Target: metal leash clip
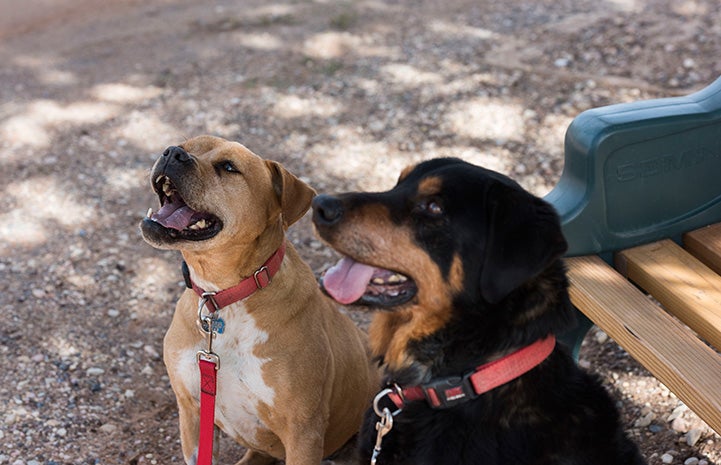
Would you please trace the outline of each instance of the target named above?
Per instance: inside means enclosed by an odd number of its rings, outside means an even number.
[[[371,465],[376,465],[377,460],[380,453],[383,437],[393,428],[393,416],[391,412],[388,408],[384,408],[380,415],[381,419],[376,424],[377,435],[371,459]]]
[[[216,308],[218,308],[213,300],[214,292],[206,292],[200,297],[198,308],[198,318],[197,322],[199,330],[207,336],[207,350],[201,350],[196,354],[197,361],[204,360],[214,363],[217,371],[219,369],[220,363],[218,355],[213,352],[213,340],[218,331],[216,326],[217,316],[215,312],[204,314],[203,310],[207,302],[211,301]]]
[[[374,399],[373,406],[374,411],[380,418],[375,427],[377,431],[377,435],[371,459],[371,465],[376,465],[377,460],[381,450],[383,437],[393,428],[393,417],[402,411],[400,408],[393,412],[388,408],[381,409],[379,404],[381,399],[393,393],[402,396],[402,391],[396,384],[391,388],[387,388],[378,393]]]

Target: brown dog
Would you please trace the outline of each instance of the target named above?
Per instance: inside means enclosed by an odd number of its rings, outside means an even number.
[[[255,276],[265,262],[285,245],[285,256],[267,287],[216,312],[222,325],[213,342],[213,352],[219,355],[215,424],[249,450],[238,464],[266,464],[282,458],[289,465],[317,465],[327,455],[337,450],[357,432],[363,413],[377,387],[376,374],[371,370],[363,334],[319,291],[314,275],[285,238],[285,229],[306,213],[315,192],[276,162],[263,160],[238,143],[202,135],[167,149],[154,165],[150,181],[162,204],[158,213],[150,212],[140,225],[144,239],[156,248],[180,250],[188,266],[191,282],[208,292],[231,288],[244,279]],[[199,376],[196,354],[207,347],[207,339],[198,326],[199,294],[188,288],[177,303],[175,314],[164,341],[164,359],[178,404],[182,446],[186,464],[196,464],[199,433]]]

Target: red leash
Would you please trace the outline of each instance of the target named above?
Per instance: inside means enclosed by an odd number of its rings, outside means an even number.
[[[199,440],[197,454],[197,465],[212,465],[214,432],[215,404],[215,399],[217,391],[217,372],[220,367],[220,360],[218,355],[212,351],[213,338],[218,331],[214,325],[217,319],[216,311],[231,304],[247,298],[255,292],[268,286],[275,275],[280,269],[285,253],[285,241],[279,249],[251,276],[243,280],[235,286],[218,292],[207,292],[191,281],[186,266],[183,271],[187,286],[195,291],[199,296],[198,317],[201,330],[208,336],[208,349],[197,352],[197,357],[200,374],[200,413]],[[207,306],[209,313],[204,316],[203,308]]]

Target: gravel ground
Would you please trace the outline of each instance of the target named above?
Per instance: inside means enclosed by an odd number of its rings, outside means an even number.
[[[599,105],[689,93],[721,75],[721,12],[717,0],[655,0],[359,1],[303,0],[194,1],[0,0],[0,308],[4,316],[0,335],[0,464],[181,464],[175,404],[161,360],[162,338],[182,286],[177,254],[152,250],[138,237],[137,222],[156,201],[148,188],[147,173],[155,157],[167,146],[203,132],[238,140],[263,156],[279,160],[322,192],[355,189],[387,189],[405,165],[436,156],[457,156],[509,174],[534,193],[547,194],[561,174],[564,129],[579,112]],[[628,431],[639,443],[650,464],[721,464],[721,439],[602,332],[590,333],[580,363],[599,374],[618,399]],[[316,272],[322,272],[335,258],[315,239],[306,217],[289,234]],[[242,451],[225,439],[221,444],[224,463],[233,463]],[[351,310],[350,315],[364,328],[369,315]]]

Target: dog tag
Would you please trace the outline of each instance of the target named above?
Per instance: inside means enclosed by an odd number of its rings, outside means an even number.
[[[377,436],[371,459],[371,465],[376,465],[377,459],[381,451],[381,446],[383,438],[393,427],[393,416],[388,408],[384,408],[381,416],[381,420],[376,423]]]
[[[223,334],[225,327],[225,323],[223,319],[219,317],[214,317],[212,320],[212,324],[213,332],[217,334]],[[208,328],[208,324],[207,320],[202,320],[201,323],[202,329],[205,333],[209,332]]]

